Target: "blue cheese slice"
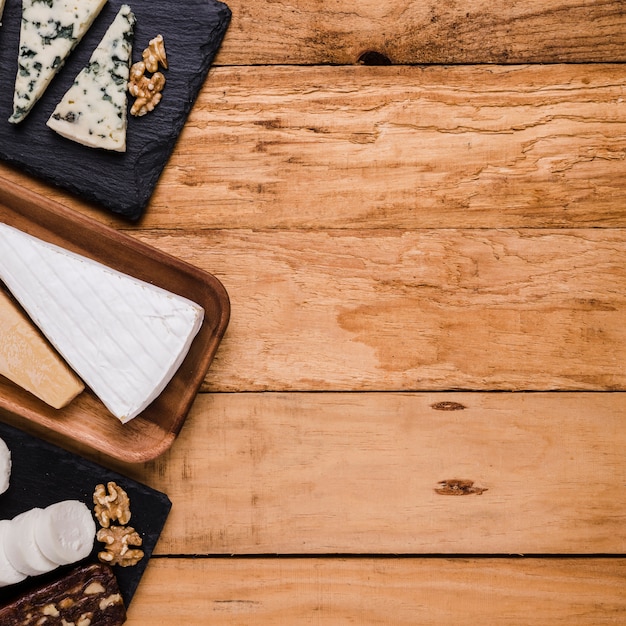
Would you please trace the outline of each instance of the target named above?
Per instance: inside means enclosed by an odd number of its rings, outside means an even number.
[[[108,0],[22,0],[22,14],[17,72],[14,91],[13,110],[9,122],[17,124],[25,118],[42,95],[71,52],[86,33]]]
[[[5,224],[0,224],[0,278],[20,303],[32,320],[84,382],[123,424],[137,415],[160,394],[180,366],[202,324],[204,311],[199,305],[185,298],[117,271],[102,264],[31,236]]]
[[[123,5],[98,46],[94,51],[86,67],[79,73],[70,89],[66,93],[55,109],[47,123],[49,127],[59,134],[71,140],[90,147],[123,152],[126,148],[127,108],[127,91],[135,18],[129,6]]]

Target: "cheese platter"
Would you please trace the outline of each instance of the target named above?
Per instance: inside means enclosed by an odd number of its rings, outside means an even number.
[[[154,459],[168,449],[178,434],[211,364],[226,330],[230,316],[230,301],[225,288],[215,276],[82,215],[7,180],[0,180],[0,223],[2,227],[38,241],[70,259],[77,258],[84,265],[98,265],[112,273],[112,279],[137,282],[141,287],[164,293],[167,300],[180,300],[202,311],[201,323],[195,325],[177,361],[167,368],[168,377],[131,420],[120,414],[117,419],[95,384],[88,385],[63,407],[55,408],[7,378],[0,376],[0,419],[39,434],[48,430],[81,443],[118,460],[138,463]],[[89,347],[95,346],[95,357],[112,346],[126,371],[136,370],[143,376],[151,364],[139,352],[141,345],[129,352],[124,343],[131,340],[120,321],[116,330],[102,328],[101,334],[111,340],[100,341],[98,326],[87,329],[80,313],[71,318]],[[114,306],[98,295],[106,287],[98,278],[86,285],[86,295],[78,302],[82,311],[101,310],[94,321],[105,320]],[[40,297],[45,309],[52,309],[52,300],[56,300],[61,314],[65,302],[57,293],[68,280],[64,274],[59,285]],[[134,310],[118,296],[124,306],[123,313],[127,318]],[[52,273],[44,282],[48,290],[55,278]],[[148,317],[154,317],[154,303],[150,300]],[[16,288],[23,286],[19,274],[15,281]],[[122,383],[111,378],[110,386],[116,387]],[[130,387],[124,395],[132,395],[134,390]],[[12,259],[20,254],[4,254]],[[124,341],[116,339],[118,332]],[[134,295],[129,301],[138,302]]]
[[[9,520],[32,509],[49,507],[67,501],[83,503],[91,512],[94,508],[93,495],[97,485],[113,482],[123,488],[128,496],[131,514],[129,522],[142,539],[141,548],[143,556],[136,564],[129,566],[113,565],[112,569],[126,608],[130,604],[154,550],[172,506],[167,495],[82,457],[6,424],[0,423],[0,437],[7,445],[11,454],[11,469],[8,489],[0,495],[0,520]],[[0,587],[0,616],[3,606],[37,586],[57,579],[74,567],[99,562],[98,555],[104,545],[92,538],[93,546],[88,555],[78,563],[58,568],[42,575],[29,577],[18,583]]]
[[[31,58],[33,67],[48,63],[55,73],[39,99],[32,106],[31,86],[34,70],[25,63],[33,54],[21,40],[23,24],[36,22],[22,19],[22,0],[6,0],[0,30],[0,158],[23,171],[55,185],[131,221],[140,219],[191,111],[227,30],[231,16],[229,6],[217,0],[190,0],[179,4],[166,0],[90,0],[95,9],[82,23],[84,32],[59,67],[59,57]],[[131,109],[132,97],[117,106],[127,125],[124,129],[123,148],[105,149],[84,145],[84,140],[93,130],[82,121],[73,125],[82,131],[83,143],[70,140],[59,127],[74,119],[76,111],[68,112],[64,103],[82,72],[97,65],[92,56],[106,39],[107,31],[124,12],[132,11],[132,47],[129,64],[139,63],[153,40],[160,38],[166,57],[166,68],[160,67],[164,83],[159,104],[146,115],[126,115],[126,109]],[[90,91],[88,100],[77,105],[88,120],[88,108],[92,107],[96,118],[104,111],[102,104],[110,108],[116,96],[111,90],[102,86],[102,78],[92,78],[92,84],[84,88]],[[55,13],[65,0],[43,3],[24,0],[24,7],[30,3],[37,16],[42,11]],[[51,34],[38,31],[26,34],[30,40],[39,38],[49,42]],[[66,34],[71,27],[57,28],[56,39],[68,42]],[[119,46],[112,57],[118,62]],[[26,80],[22,89],[18,84],[18,79]],[[100,92],[101,104],[93,103]],[[26,116],[22,112],[26,103],[29,108]]]

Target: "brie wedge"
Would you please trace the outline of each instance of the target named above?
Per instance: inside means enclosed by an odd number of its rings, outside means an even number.
[[[81,144],[91,147],[122,152],[126,150],[127,104],[127,91],[135,18],[129,6],[123,5],[89,60],[88,64],[77,76],[72,86],[66,93],[55,109],[47,123],[50,128],[62,136]]]
[[[203,308],[190,300],[112,269],[102,264],[31,236],[5,224],[0,224],[0,278],[20,303],[32,320],[84,382],[123,424],[135,417],[158,396],[179,368],[202,324],[204,313]]]
[[[13,109],[9,122],[18,123],[22,121],[41,97],[56,74],[64,64],[68,56],[86,33],[108,0],[30,0],[22,0],[22,14],[18,60],[18,68],[15,83]]]

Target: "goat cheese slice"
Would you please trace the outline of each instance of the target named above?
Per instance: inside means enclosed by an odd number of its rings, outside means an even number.
[[[71,52],[89,29],[108,0],[22,0],[22,14],[17,72],[14,91],[13,110],[9,122],[17,124],[25,118],[42,95]]]
[[[135,17],[128,5],[123,5],[92,55],[86,67],[81,70],[74,82],[57,106],[46,124],[57,133],[71,140],[90,147],[122,152],[126,150],[127,104],[127,89],[135,21]]]
[[[24,580],[27,576],[27,575],[17,570],[10,562],[6,554],[6,549],[5,547],[8,541],[8,533],[11,526],[11,520],[3,519],[0,522],[0,587],[3,587],[15,584]]]
[[[158,396],[179,368],[202,324],[204,313],[202,307],[188,299],[122,273],[90,259],[36,238],[5,224],[0,224],[0,278],[20,303],[31,319],[84,382],[123,424],[136,416]]]
[[[4,493],[9,487],[12,468],[11,452],[4,440],[0,438],[0,494]]]

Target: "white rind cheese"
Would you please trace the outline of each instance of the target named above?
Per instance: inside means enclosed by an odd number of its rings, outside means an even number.
[[[123,424],[136,416],[160,394],[180,366],[202,324],[204,312],[201,306],[187,299],[114,270],[99,263],[38,239],[5,224],[0,224],[0,278],[20,303],[32,320],[84,382]]]
[[[18,123],[24,119],[46,90],[52,79],[64,64],[68,56],[85,34],[108,0],[22,0],[22,15],[18,61],[18,68],[15,83],[13,109],[9,122]]]
[[[15,584],[24,580],[27,576],[26,574],[19,571],[10,563],[7,556],[5,547],[7,540],[7,535],[11,526],[11,520],[3,519],[0,522],[0,587],[2,587]]]
[[[14,584],[28,577],[46,574],[60,567],[77,562],[87,557],[92,551],[96,536],[96,525],[90,510],[83,502],[76,500],[65,500],[53,504],[45,508],[32,508],[8,520],[3,518],[0,522],[0,587]]]
[[[4,440],[0,438],[0,495],[9,489],[12,466],[11,452]]]
[[[5,553],[12,566],[18,571],[29,576],[37,576],[52,571],[60,565],[44,556],[35,539],[35,528],[41,524],[43,519],[43,509],[33,508],[13,518],[5,536]]]
[[[89,60],[88,64],[77,76],[72,86],[66,93],[55,109],[47,123],[49,127],[59,134],[71,140],[90,147],[123,152],[126,148],[127,106],[127,91],[135,18],[129,6],[123,5]]]
[[[38,547],[47,559],[57,565],[65,565],[73,563],[87,557],[92,550],[96,533],[96,526],[90,510],[83,502],[76,500],[65,500],[51,505],[42,511],[40,521],[34,530],[34,536]]]

